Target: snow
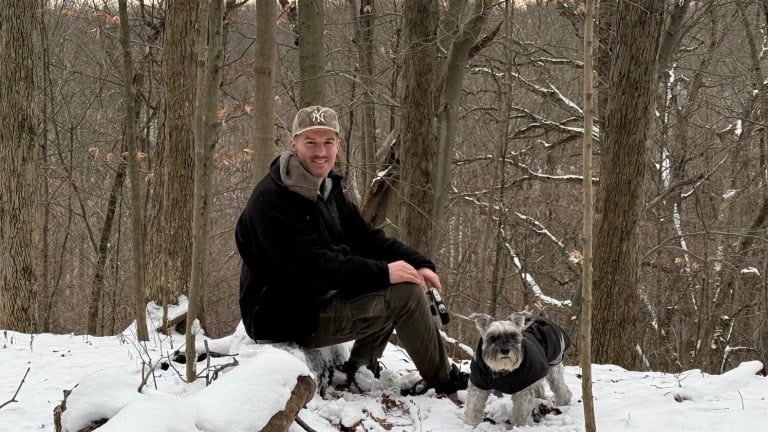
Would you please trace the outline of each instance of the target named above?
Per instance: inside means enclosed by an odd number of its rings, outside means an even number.
[[[184,365],[170,361],[173,351],[183,348],[183,335],[164,336],[153,332],[145,347],[134,340],[132,326],[121,335],[104,337],[22,333],[0,330],[0,405],[12,399],[18,387],[15,401],[0,408],[0,432],[54,431],[52,410],[62,401],[62,391],[72,389],[62,421],[70,432],[101,418],[111,418],[99,431],[217,432],[258,431],[283,406],[300,375],[315,375],[323,361],[348,355],[350,344],[309,352],[289,344],[256,344],[244,335],[241,325],[230,337],[213,340],[207,338],[209,349],[231,355],[203,360],[196,365],[200,378],[191,384],[184,383]],[[764,367],[759,361],[747,361],[720,376],[710,375],[694,370],[673,374],[668,373],[629,371],[614,365],[593,364],[593,390],[598,431],[647,432],[674,431],[720,432],[768,432],[768,378],[755,374]],[[390,344],[382,357],[383,368],[380,380],[363,367],[356,375],[363,392],[328,388],[322,396],[319,391],[298,416],[316,431],[354,430],[359,431],[472,431],[463,422],[463,409],[447,398],[436,397],[432,391],[422,396],[401,396],[398,390],[412,385],[420,378],[403,349]],[[515,428],[519,432],[579,432],[584,430],[579,366],[566,366],[565,378],[575,398],[559,415],[549,414],[539,423]],[[513,428],[503,422],[511,418],[511,397],[491,395],[485,414],[496,422],[482,422],[475,431],[498,432]],[[206,364],[220,368],[218,378],[206,386]],[[150,307],[149,318],[157,319],[158,309]],[[295,422],[289,432],[305,430]],[[150,362],[155,368],[144,384]],[[458,392],[459,402],[466,400],[466,391]],[[20,383],[28,367],[30,374]]]
[[[760,272],[759,269],[750,266],[750,267],[743,268],[740,272],[742,274],[753,274],[757,276],[760,276]]]

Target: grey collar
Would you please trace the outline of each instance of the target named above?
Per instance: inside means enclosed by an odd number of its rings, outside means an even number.
[[[295,154],[289,151],[284,151],[280,156],[279,166],[281,179],[288,189],[316,203],[318,196],[326,200],[330,194],[332,187],[332,181],[328,176],[324,179],[322,185],[318,189],[317,179],[308,171],[301,164]]]

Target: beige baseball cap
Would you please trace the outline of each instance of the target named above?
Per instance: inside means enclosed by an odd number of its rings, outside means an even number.
[[[297,113],[294,119],[292,129],[292,137],[311,129],[327,129],[339,133],[339,126],[337,114],[333,109],[320,106],[311,106],[300,109]]]

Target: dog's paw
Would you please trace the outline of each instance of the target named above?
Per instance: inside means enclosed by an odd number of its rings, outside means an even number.
[[[555,402],[557,406],[566,406],[571,404],[572,396],[571,391],[566,388],[562,391],[555,394]]]
[[[466,409],[465,412],[464,420],[466,424],[474,427],[481,423],[484,419],[483,413],[476,413],[468,412]]]

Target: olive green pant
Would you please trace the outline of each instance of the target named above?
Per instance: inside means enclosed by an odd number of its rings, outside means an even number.
[[[318,328],[308,339],[304,346],[311,348],[317,348],[337,344],[354,340],[349,362],[352,366],[369,366],[381,357],[394,330],[396,330],[400,343],[409,355],[423,378],[426,382],[433,385],[445,382],[449,377],[450,363],[438,328],[431,315],[425,293],[418,285],[410,283],[394,284],[383,290],[351,298],[335,294],[327,300],[320,313]]]

